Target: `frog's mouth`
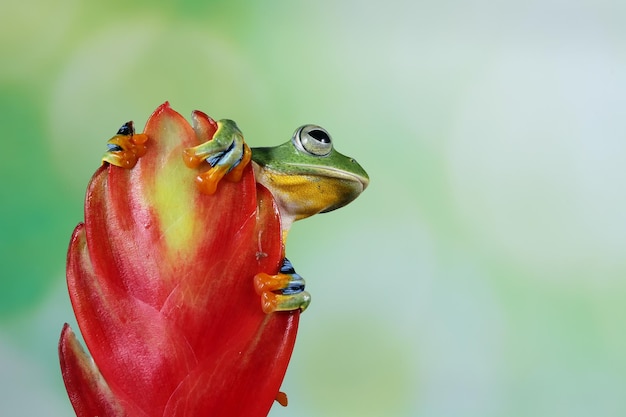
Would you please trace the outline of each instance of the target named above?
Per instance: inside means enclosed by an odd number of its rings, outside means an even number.
[[[325,174],[330,178],[334,178],[340,180],[345,180],[353,182],[360,184],[361,188],[358,192],[360,193],[366,189],[369,183],[369,178],[337,169],[329,168],[325,168],[320,171]]]
[[[360,175],[343,170],[331,167],[316,166],[307,164],[290,164],[291,166],[295,166],[303,168],[304,175],[308,175],[346,181],[354,182],[360,184],[360,188],[359,193],[365,190],[369,183],[369,177]]]

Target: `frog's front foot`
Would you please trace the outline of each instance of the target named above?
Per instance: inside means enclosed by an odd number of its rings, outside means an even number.
[[[206,161],[210,167],[196,176],[196,183],[202,192],[208,194],[214,194],[222,177],[234,182],[240,181],[244,169],[250,161],[252,153],[235,123],[229,120],[222,120],[217,123],[219,127],[212,138],[197,146],[185,149],[183,153],[183,158],[186,165],[191,168],[197,168]]]
[[[288,311],[297,310],[304,311],[310,303],[311,299],[310,294],[304,290],[305,286],[305,282],[303,278],[296,273],[290,261],[285,257],[283,263],[278,274],[272,275],[264,273],[260,273],[255,276],[254,283],[256,292],[261,296],[261,303],[263,311],[267,314],[277,311]]]
[[[135,166],[139,158],[146,153],[146,143],[149,137],[145,134],[135,134],[133,122],[129,121],[122,126],[118,131],[116,135],[107,142],[107,151],[101,161],[120,167],[129,169]]]
[[[236,182],[241,179],[244,169],[251,159],[251,150],[245,142],[239,159],[231,158],[227,155],[222,156],[214,162],[207,160],[211,166],[211,168],[197,175],[196,179],[196,183],[202,192],[208,194],[214,194],[221,179],[225,177],[228,181]]]

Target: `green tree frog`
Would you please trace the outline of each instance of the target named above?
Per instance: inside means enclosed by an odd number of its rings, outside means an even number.
[[[365,190],[369,182],[369,177],[365,171],[355,160],[340,153],[334,149],[330,134],[320,126],[312,125],[304,125],[296,130],[290,141],[275,147],[252,148],[252,160],[256,181],[268,188],[274,197],[279,208],[284,241],[293,222],[319,213],[329,212],[344,206],[352,201]],[[289,260],[285,258],[279,275],[259,274],[255,277],[255,287],[262,299],[262,307],[265,312],[300,309],[304,311],[310,302],[310,294],[304,290],[304,281],[295,271]]]
[[[198,168],[205,161],[211,167],[197,175],[196,182],[201,192],[213,195],[223,177],[238,182],[246,165],[251,162],[256,180],[270,191],[276,201],[280,212],[283,244],[293,222],[320,213],[328,212],[344,206],[352,201],[365,190],[369,182],[368,174],[354,159],[340,153],[334,149],[330,134],[322,127],[310,124],[299,127],[288,142],[274,147],[249,148],[243,139],[243,135],[234,121],[226,119],[215,122],[207,116],[199,112],[194,112],[194,129],[198,138],[211,138],[202,144],[183,150],[183,160],[191,168]],[[261,297],[263,312],[270,313],[276,311],[304,310],[310,304],[310,294],[304,290],[306,282],[296,273],[289,259],[285,258],[278,274],[257,274],[254,280],[255,289]],[[138,138],[142,147],[146,138],[136,134],[128,122],[108,144],[109,150],[102,160],[129,169],[145,151],[136,152]],[[126,162],[130,156],[132,165]],[[121,154],[129,157],[121,158]]]

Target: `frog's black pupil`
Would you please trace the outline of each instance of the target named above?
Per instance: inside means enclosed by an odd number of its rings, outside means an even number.
[[[121,127],[120,128],[117,133],[119,135],[130,135],[134,133],[133,124],[132,122],[127,122]]]
[[[328,134],[324,131],[318,129],[314,129],[309,132],[310,137],[311,136],[318,141],[324,143],[329,143],[332,141],[331,140]]]

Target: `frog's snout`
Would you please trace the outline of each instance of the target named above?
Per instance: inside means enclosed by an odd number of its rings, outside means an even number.
[[[369,177],[365,170],[364,170],[358,162],[354,158],[350,158],[350,162],[353,164],[354,168],[353,170],[355,178],[361,183],[363,192],[366,189],[369,184]]]

